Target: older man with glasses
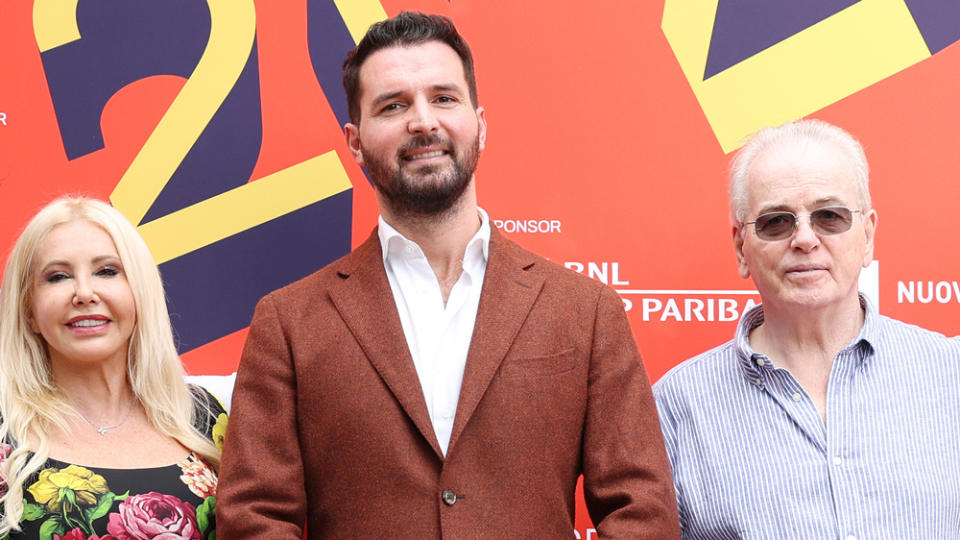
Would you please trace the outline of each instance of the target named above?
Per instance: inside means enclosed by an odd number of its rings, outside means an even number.
[[[738,153],[732,165],[730,188],[733,239],[741,276],[753,279],[764,303],[743,315],[732,341],[678,365],[659,381],[654,390],[673,473],[684,538],[919,539],[960,538],[960,341],[881,316],[858,290],[858,273],[872,261],[878,213],[871,206],[868,184],[869,168],[861,145],[845,131],[821,121],[805,120],[759,131]]]

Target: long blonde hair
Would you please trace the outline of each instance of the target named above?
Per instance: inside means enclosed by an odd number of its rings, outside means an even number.
[[[62,197],[45,206],[26,226],[9,255],[0,292],[0,441],[13,444],[13,450],[0,470],[7,491],[0,499],[3,514],[0,520],[0,537],[12,530],[18,530],[23,511],[24,484],[49,458],[47,431],[52,425],[68,431],[68,418],[81,418],[78,412],[57,387],[52,375],[47,348],[42,336],[31,331],[29,324],[32,267],[34,255],[45,236],[57,225],[78,220],[87,221],[101,227],[113,240],[128,280],[136,306],[136,318],[128,349],[127,376],[133,392],[145,410],[148,420],[160,433],[173,438],[219,468],[220,452],[194,425],[195,401],[183,378],[185,374],[175,346],[160,275],[149,249],[136,230],[121,213],[102,201],[81,197]],[[24,444],[31,436],[39,443],[33,455]]]

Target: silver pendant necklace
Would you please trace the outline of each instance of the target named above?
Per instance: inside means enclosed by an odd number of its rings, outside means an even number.
[[[134,399],[131,399],[126,413],[119,423],[111,426],[102,426],[92,421],[83,414],[78,407],[74,406],[74,408],[83,419],[89,424],[96,429],[99,435],[104,436],[108,431],[116,429],[122,426],[131,416],[134,408]]]

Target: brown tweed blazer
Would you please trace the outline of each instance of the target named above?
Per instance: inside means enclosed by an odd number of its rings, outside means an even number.
[[[650,388],[619,297],[608,287],[527,252],[494,230],[484,284],[447,457],[439,449],[384,269],[378,237],[375,233],[360,248],[316,273],[266,296],[257,306],[241,360],[220,475],[217,506],[218,536],[222,539],[303,539],[331,538],[370,539],[574,538],[575,483],[582,472],[587,506],[602,539],[668,539],[680,537],[673,485]]]

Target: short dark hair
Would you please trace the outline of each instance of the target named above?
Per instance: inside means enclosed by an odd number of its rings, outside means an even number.
[[[360,70],[362,65],[370,55],[381,49],[397,46],[416,45],[431,41],[438,41],[449,45],[461,59],[471,101],[474,107],[478,106],[477,93],[472,54],[468,45],[448,17],[405,11],[392,18],[373,24],[356,47],[348,53],[343,64],[343,84],[347,98],[349,115],[352,123],[359,124],[360,118]]]

